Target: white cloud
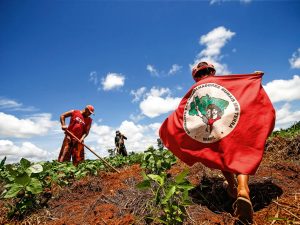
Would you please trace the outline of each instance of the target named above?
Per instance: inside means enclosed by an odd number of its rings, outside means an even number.
[[[156,146],[156,141],[158,137],[158,128],[161,126],[156,124],[143,125],[135,124],[134,122],[125,120],[126,121],[123,121],[119,128],[120,132],[122,133],[128,138],[126,142],[126,147],[128,151],[136,151],[140,152],[145,150],[150,146]]]
[[[275,130],[277,130],[281,128],[284,129],[289,127],[296,122],[300,121],[300,111],[291,111],[291,106],[289,103],[285,103],[279,110],[276,110],[276,126]]]
[[[145,118],[144,115],[140,114],[136,115],[132,114],[131,113],[129,117],[132,121],[136,122],[140,122],[139,121]]]
[[[138,102],[142,97],[146,90],[146,87],[142,87],[140,88],[135,91],[136,90],[131,90],[130,94],[134,96],[134,100],[133,98],[132,102]]]
[[[141,152],[147,149],[151,145],[156,146],[156,141],[158,137],[158,130],[160,126],[160,123],[154,123],[147,125],[143,125],[137,124],[132,121],[124,120],[119,127],[112,127],[104,125],[93,124],[91,128],[90,134],[87,139],[87,143],[92,143],[96,142],[95,148],[97,153],[98,151],[103,157],[108,155],[107,149],[115,149],[114,137],[115,139],[115,131],[118,130],[127,137],[125,144],[128,152]]]
[[[0,98],[0,107],[3,108],[18,108],[22,106],[22,104],[10,99]]]
[[[182,66],[176,65],[178,64],[173,64],[168,73],[169,75],[173,75],[177,73],[177,72],[181,70]]]
[[[150,72],[150,74],[154,76],[158,76],[158,72],[157,71],[153,65],[147,65],[146,69]]]
[[[291,68],[300,69],[300,48],[298,48],[298,51],[294,53],[293,52],[292,58],[289,59],[289,63],[290,61]]]
[[[174,98],[170,96],[171,92],[168,88],[158,88],[154,87],[152,88],[151,88],[150,92],[145,95],[147,96],[140,104],[140,108],[143,114],[151,118],[153,118],[165,113],[175,110],[181,100],[181,98]]]
[[[123,75],[115,73],[108,73],[106,77],[102,79],[102,86],[103,90],[107,91],[110,90],[124,86],[125,81],[125,77]]]
[[[157,70],[153,65],[147,65],[146,69],[149,71],[152,76],[161,77],[173,75],[180,71],[182,67],[183,66],[181,66],[177,64],[173,64],[169,70],[167,71],[169,72],[161,71]]]
[[[98,84],[98,79],[97,72],[96,71],[92,71],[89,76],[89,81],[92,82],[96,85]]]
[[[223,55],[221,55],[221,50],[225,45],[235,34],[236,33],[232,32],[228,29],[222,26],[221,26],[214,29],[205,35],[202,35],[200,39],[199,43],[206,46],[206,48],[199,53],[194,61],[194,63],[190,66],[191,70],[195,64],[196,65],[199,61],[206,61],[213,64],[216,68],[217,74],[227,74],[231,72],[228,69],[226,64],[220,62],[221,58],[222,60]]]
[[[149,96],[158,97],[165,95],[170,95],[171,93],[170,89],[168,88],[159,88],[153,87],[149,90],[151,91],[145,95]]]
[[[234,0],[210,0],[210,5],[217,4],[218,3],[219,4],[223,2],[229,2]],[[253,0],[240,0],[241,3],[245,3],[246,4],[251,2]]]
[[[176,87],[177,91],[178,89],[179,91],[183,89],[184,88],[179,85],[177,85]]]
[[[146,99],[141,102],[140,107],[141,110],[143,114],[151,118],[157,117],[158,116],[171,111],[175,109],[178,105],[181,99],[182,98],[177,98],[167,97],[165,98],[152,96],[148,96]]]
[[[57,156],[50,153],[36,146],[30,142],[24,142],[19,146],[18,146],[11,141],[9,140],[0,140],[0,159],[4,158],[6,155],[7,159],[6,163],[10,163],[19,161],[22,157],[27,159],[31,161],[46,161]]]
[[[112,148],[114,148],[114,143],[115,129],[112,127],[105,125],[98,125],[97,123],[93,123],[89,135],[86,140],[87,143],[94,143],[96,142],[101,151],[101,154],[107,154],[107,149]]]
[[[271,100],[273,103],[283,101],[288,101],[299,100],[300,98],[300,93],[299,89],[300,85],[300,77],[297,75],[293,75],[293,79],[287,80],[274,80],[266,84],[264,87]]]
[[[0,109],[4,109],[12,111],[26,111],[30,112],[32,111],[36,111],[38,110],[34,107],[30,106],[27,107],[23,106],[23,104],[11,99],[3,98],[5,97],[0,97]]]
[[[24,119],[20,119],[12,115],[6,114],[2,112],[0,112],[0,135],[3,139],[3,137],[27,138],[34,136],[39,136],[47,134],[50,128],[57,126],[57,122],[51,121],[51,114],[47,113],[39,114],[32,115],[31,117]]]

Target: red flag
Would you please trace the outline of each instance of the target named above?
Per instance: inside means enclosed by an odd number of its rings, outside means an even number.
[[[242,75],[210,76],[205,78],[193,85],[181,101],[177,109],[165,120],[160,129],[159,133],[164,145],[183,161],[189,165],[200,162],[209,167],[235,173],[248,174],[250,175],[255,173],[262,159],[265,143],[267,138],[273,130],[275,121],[275,111],[271,102],[261,84],[262,74],[244,74]]]

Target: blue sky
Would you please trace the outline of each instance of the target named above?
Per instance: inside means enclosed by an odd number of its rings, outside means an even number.
[[[0,158],[7,154],[9,163],[25,157],[35,161],[56,159],[63,137],[59,122],[60,113],[73,109],[81,109],[88,104],[94,105],[96,114],[93,118],[93,127],[85,142],[103,156],[107,155],[106,149],[113,147],[114,130],[119,129],[128,137],[127,145],[128,151],[141,151],[156,143],[157,131],[161,123],[176,107],[182,97],[193,83],[191,76],[191,66],[199,60],[208,60],[216,66],[217,74],[250,73],[256,70],[264,70],[263,84],[276,109],[277,114],[276,129],[285,128],[300,120],[300,79],[299,75],[300,69],[300,1],[221,1],[217,0],[209,1],[16,1],[2,0],[0,4],[0,140]],[[88,151],[86,158],[94,158]]]

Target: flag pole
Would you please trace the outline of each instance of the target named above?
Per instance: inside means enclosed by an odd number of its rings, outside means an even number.
[[[72,137],[77,141],[82,144],[90,151],[95,155],[101,160],[109,167],[116,171],[116,172],[120,173],[119,170],[118,170],[107,162],[107,161],[100,157],[98,154],[85,144],[80,142],[80,140],[72,133],[68,130],[66,129],[65,131]]]

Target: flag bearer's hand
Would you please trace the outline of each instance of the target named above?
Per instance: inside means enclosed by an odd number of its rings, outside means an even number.
[[[67,126],[66,125],[63,125],[61,126],[62,130],[65,130],[63,131],[67,130]]]

